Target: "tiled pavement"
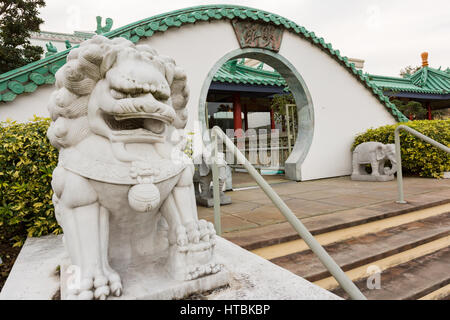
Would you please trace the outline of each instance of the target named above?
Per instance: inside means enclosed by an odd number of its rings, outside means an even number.
[[[347,217],[369,217],[380,212],[386,212],[408,208],[438,201],[450,201],[450,179],[436,179],[409,177],[404,178],[404,186],[405,198],[409,203],[405,205],[395,203],[397,196],[397,186],[396,181],[382,182],[371,182],[351,181],[349,176],[302,182],[283,181],[280,177],[267,176],[266,178],[273,188],[287,204],[296,216],[302,220],[310,228],[324,221],[341,220]],[[241,233],[249,235],[254,232],[259,234],[264,230],[284,229],[287,221],[260,188],[227,192],[232,197],[232,204],[221,207],[222,225],[223,236],[231,240]],[[198,217],[213,222],[213,208],[206,208],[198,206]],[[246,176],[240,175],[234,182],[233,187],[249,186],[253,184]],[[327,219],[315,218],[321,216]]]

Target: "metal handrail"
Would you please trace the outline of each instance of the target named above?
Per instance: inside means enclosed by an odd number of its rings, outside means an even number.
[[[401,160],[400,135],[400,130],[404,130],[410,133],[428,143],[450,154],[450,149],[444,145],[434,140],[411,128],[405,125],[400,125],[394,130],[395,142],[396,157],[397,167],[397,176],[398,200],[395,202],[403,204],[408,203],[404,199],[403,184],[403,180]]]
[[[218,136],[224,141],[226,146],[233,152],[239,162],[241,162],[248,172],[283,215],[309,247],[318,257],[323,264],[334,277],[340,285],[349,295],[352,299],[359,300],[366,300],[366,298],[357,287],[347,276],[337,264],[324,249],[285,203],[264,179],[234,144],[219,127],[214,126],[211,133],[213,141],[213,159],[212,163],[213,183],[214,211],[214,222],[217,234],[221,235],[220,210],[220,205],[219,182],[217,161],[218,147],[217,141]]]

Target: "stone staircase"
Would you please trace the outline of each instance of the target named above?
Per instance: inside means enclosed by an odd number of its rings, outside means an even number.
[[[353,215],[340,216],[336,214],[329,214],[302,220],[305,225],[368,299],[373,300],[440,299],[450,299],[450,200],[431,202],[427,205],[411,207],[394,204],[391,211],[381,210],[377,213],[372,212],[357,212]],[[283,223],[236,234],[228,234],[228,239],[286,269],[346,299],[347,295],[315,255],[297,235],[287,223]]]

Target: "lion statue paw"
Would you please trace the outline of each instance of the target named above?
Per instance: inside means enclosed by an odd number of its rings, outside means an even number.
[[[167,266],[168,272],[174,279],[181,280],[193,280],[207,275],[216,273],[221,270],[221,265],[214,261],[214,248],[216,244],[215,238],[216,234],[213,224],[204,220],[199,220],[198,223],[190,223],[188,228],[184,228],[178,235],[184,241],[178,241],[170,245]]]

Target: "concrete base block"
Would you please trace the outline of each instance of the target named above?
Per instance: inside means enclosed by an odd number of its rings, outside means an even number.
[[[450,172],[444,172],[443,174],[443,178],[446,179],[450,179]]]
[[[214,205],[214,199],[212,198],[206,198],[196,197],[196,200],[197,204],[206,207],[213,207]],[[226,195],[223,195],[220,200],[220,204],[223,205],[227,205],[232,203],[231,197]]]
[[[360,181],[376,181],[380,182],[391,181],[395,179],[395,176],[393,175],[377,175],[379,176],[368,174],[352,174],[351,176],[351,180]]]
[[[228,285],[230,281],[230,276],[228,271],[224,270],[214,274],[189,281],[180,281],[170,278],[164,267],[165,263],[164,259],[161,259],[160,263],[154,264],[152,259],[142,259],[142,263],[138,265],[119,267],[114,268],[120,274],[123,285],[123,294],[119,297],[109,296],[107,300],[162,300],[183,299],[195,293],[211,290]],[[72,274],[67,272],[69,265],[68,260],[61,268],[61,299],[66,299],[67,285]]]
[[[44,237],[27,239],[18,256],[6,282],[3,287],[0,293],[0,300],[51,300],[54,295],[58,293],[60,285],[59,272],[59,264],[66,256],[61,236],[46,236]]]
[[[167,278],[150,275],[151,271],[147,270],[148,265],[134,266],[123,270],[117,269],[123,280],[124,292],[123,297],[117,298],[110,297],[107,299],[177,299],[184,298],[191,293],[202,293],[198,290],[219,288],[203,295],[206,299],[235,300],[265,299],[269,300],[284,299],[307,300],[335,300],[341,298],[274,264],[220,237],[217,237],[216,254],[217,261],[225,266],[223,270],[215,275],[181,283]],[[56,270],[60,264],[66,265],[68,260],[60,236],[48,236],[39,238],[28,238],[0,294],[0,300],[13,299],[30,300],[28,299],[47,300],[52,299],[60,290],[60,278]],[[219,287],[228,283],[226,287]]]

